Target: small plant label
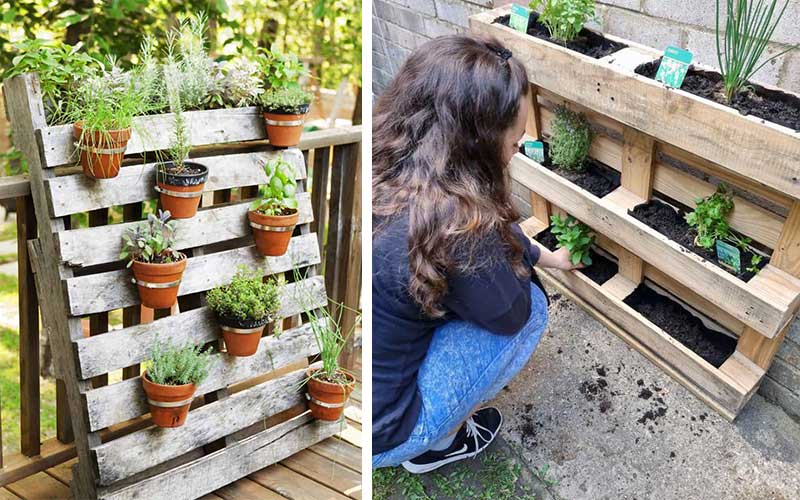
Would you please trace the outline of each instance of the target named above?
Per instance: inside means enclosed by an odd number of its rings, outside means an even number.
[[[674,46],[670,46],[666,48],[659,68],[656,75],[656,80],[672,88],[680,88],[691,64],[693,57],[691,52]]]
[[[509,24],[512,29],[519,31],[523,33],[527,33],[528,23],[529,22],[530,10],[522,6],[512,3]]]
[[[543,163],[545,159],[544,150],[544,144],[539,141],[525,141],[523,146],[525,155],[531,159],[539,163]]]
[[[741,272],[741,257],[740,250],[736,247],[720,240],[716,240],[716,252],[719,262],[737,273]]]

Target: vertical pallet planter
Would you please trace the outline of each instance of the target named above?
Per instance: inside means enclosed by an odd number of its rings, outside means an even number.
[[[527,132],[531,137],[545,140],[549,137],[556,104],[584,113],[597,133],[589,154],[619,176],[620,186],[600,198],[545,167],[519,154],[511,162],[511,177],[529,191],[532,217],[521,224],[530,237],[545,231],[552,213],[568,213],[588,225],[598,236],[598,246],[617,260],[618,273],[600,286],[580,272],[542,271],[543,277],[725,417],[732,421],[757,389],[800,305],[800,132],[756,118],[680,90],[670,89],[635,72],[637,66],[659,59],[662,53],[635,43],[604,35],[625,47],[599,60],[514,30],[494,21],[510,12],[509,6],[475,15],[470,20],[471,30],[496,37],[526,66],[531,80],[530,111]],[[698,200],[715,192],[714,180],[727,182],[745,196],[735,196],[735,209],[729,220],[732,228],[772,252],[768,265],[752,278],[744,282],[633,217],[630,212],[636,206],[656,198],[691,210]],[[711,365],[624,302],[642,282],[676,298],[698,316],[736,338],[736,350],[719,366]]]
[[[305,192],[306,168],[303,154],[296,148],[278,151],[266,144],[262,119],[255,108],[185,112],[194,147],[205,146],[197,159],[210,169],[206,191],[240,189],[252,198],[255,187],[268,181],[262,164],[280,153],[297,168],[300,220],[285,256],[264,258],[256,253],[246,215],[249,199],[202,208],[194,218],[177,221],[179,238],[176,247],[187,254],[188,262],[179,293],[179,308],[146,324],[137,324],[138,294],[118,256],[123,232],[138,222],[142,203],[156,198],[154,166],[135,159],[122,168],[118,178],[96,184],[71,166],[74,162],[71,126],[46,126],[37,76],[21,75],[5,82],[5,97],[17,145],[27,157],[40,236],[30,246],[45,327],[50,329],[59,377],[65,381],[79,461],[74,470],[72,486],[74,498],[196,498],[340,432],[341,422],[323,423],[311,419],[301,386],[309,359],[318,353],[311,326],[301,321],[306,307],[319,308],[327,306],[324,280],[315,273],[321,260],[318,239],[310,228],[313,217],[310,196]],[[157,336],[175,343],[218,344],[218,325],[203,301],[203,292],[228,281],[240,264],[263,269],[266,275],[307,271],[306,278],[285,286],[280,315],[294,321],[279,337],[263,336],[257,354],[241,359],[217,351],[210,375],[198,387],[186,425],[171,430],[150,426],[147,403],[136,367],[148,359],[149,349]],[[139,129],[150,131],[147,142],[135,134],[126,151],[129,155],[164,149],[170,140],[171,115],[139,117]],[[114,206],[125,206],[125,222],[70,230],[69,215],[81,213],[99,214]],[[123,310],[124,329],[85,337],[81,319]],[[108,385],[96,381],[116,371],[124,371],[124,380]],[[245,148],[224,145],[255,140]]]

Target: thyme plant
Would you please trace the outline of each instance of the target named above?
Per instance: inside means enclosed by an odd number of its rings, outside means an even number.
[[[555,117],[552,125],[553,131],[550,143],[549,153],[551,160],[556,166],[573,171],[583,171],[585,167],[585,162],[588,156],[592,139],[592,132],[589,124],[584,115],[576,113],[563,106],[558,106],[555,110]]]
[[[174,346],[168,341],[163,344],[157,338],[151,350],[151,359],[146,365],[147,378],[154,383],[164,385],[182,385],[190,383],[198,385],[207,377],[213,361],[208,349],[202,351],[202,346],[191,345],[188,341],[182,346]]]
[[[282,276],[278,278],[270,278],[264,281],[260,273],[245,266],[239,266],[238,270],[230,283],[213,289],[207,293],[206,298],[209,308],[219,317],[240,320],[260,320],[266,318],[274,320],[281,304],[281,294],[285,281]]]
[[[308,106],[312,100],[312,95],[300,88],[288,87],[270,89],[261,96],[261,104],[264,109],[274,112],[289,114],[302,114],[306,112]]]

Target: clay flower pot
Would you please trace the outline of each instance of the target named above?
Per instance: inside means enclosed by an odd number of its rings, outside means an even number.
[[[170,308],[176,303],[181,279],[187,263],[185,255],[179,262],[160,264],[139,262],[134,260],[132,268],[134,276],[133,282],[137,285],[141,302],[144,306],[155,309],[163,309]]]
[[[174,219],[192,218],[196,213],[202,196],[205,183],[208,177],[208,168],[198,163],[185,161],[186,171],[180,174],[168,172],[174,162],[169,162],[159,165],[157,172],[157,185],[155,189],[160,193],[160,202],[163,210],[168,210]]]
[[[299,144],[305,118],[308,112],[309,106],[307,105],[302,108],[302,113],[298,114],[292,114],[282,113],[277,110],[264,110],[263,114],[265,122],[268,138],[271,145],[279,147],[287,147],[296,146]]]
[[[257,211],[252,210],[247,213],[250,225],[253,230],[254,237],[257,249],[260,254],[266,256],[279,256],[284,254],[287,250],[295,226],[298,220],[299,214],[296,210],[293,214],[280,216],[273,216],[265,215]]]
[[[127,145],[131,135],[131,128],[103,132],[97,131],[84,133],[81,122],[76,122],[73,126],[73,135],[79,142],[75,145],[80,152],[80,163],[86,176],[93,179],[104,179],[113,178],[118,175]]]
[[[231,318],[226,318],[218,317],[217,319],[220,325],[228,354],[232,356],[246,357],[255,354],[258,348],[265,326],[269,321],[268,317],[258,320],[242,320]]]
[[[342,385],[328,382],[311,377],[319,368],[309,368],[306,373],[309,378],[306,385],[309,402],[309,407],[314,418],[319,420],[328,421],[336,421],[340,419],[342,415],[348,399],[354,388],[355,380],[353,376],[344,372],[339,372],[349,380],[348,384]]]
[[[146,394],[153,422],[156,426],[169,428],[182,426],[185,422],[192,402],[196,387],[193,383],[181,385],[167,385],[157,384],[148,380],[146,370],[141,377],[144,390]]]

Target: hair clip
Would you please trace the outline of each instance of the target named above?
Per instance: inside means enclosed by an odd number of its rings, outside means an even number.
[[[506,48],[502,48],[496,51],[497,55],[503,59],[504,61],[508,61],[512,56],[512,52]]]

